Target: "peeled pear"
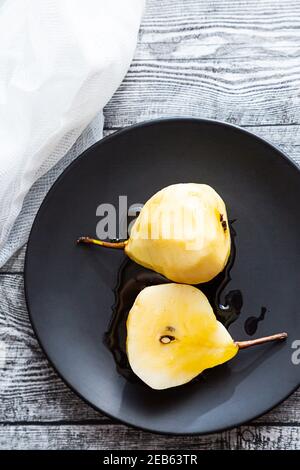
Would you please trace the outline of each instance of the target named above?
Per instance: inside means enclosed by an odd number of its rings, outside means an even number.
[[[243,342],[234,342],[227,330],[216,318],[207,298],[198,288],[183,284],[162,284],[144,288],[137,297],[129,313],[127,321],[127,354],[130,365],[134,373],[151,388],[159,390],[181,385],[190,381],[206,369],[225,363],[234,357],[240,349],[276,339],[284,339],[287,335],[283,333],[266,338]]]
[[[124,248],[126,253],[132,260],[145,267],[153,270],[178,283],[195,284],[207,282],[213,278],[223,270],[229,258],[231,245],[230,233],[225,205],[222,199],[213,188],[205,184],[186,183],[171,185],[159,191],[146,202],[132,228],[129,239],[124,242],[113,243],[97,240],[87,237],[79,238],[80,242],[96,244],[107,247]]]

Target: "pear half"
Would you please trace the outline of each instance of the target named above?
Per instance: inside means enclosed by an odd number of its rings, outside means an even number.
[[[181,385],[190,381],[204,370],[218,365],[228,361],[236,355],[239,348],[223,325],[217,319],[205,295],[198,289],[192,286],[181,284],[164,284],[155,286],[147,287],[139,293],[129,313],[127,321],[127,354],[131,368],[138,377],[153,389],[164,389]]]
[[[126,254],[133,260],[144,267],[151,269],[178,283],[197,284],[209,281],[223,270],[229,258],[231,246],[230,233],[225,205],[222,199],[214,189],[207,184],[183,183],[169,186],[159,191],[146,202],[132,228],[129,239],[123,242],[109,242],[98,240],[88,237],[81,237],[77,242],[98,245],[106,247],[124,249]]]

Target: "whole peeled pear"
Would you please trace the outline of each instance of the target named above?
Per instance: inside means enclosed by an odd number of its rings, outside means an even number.
[[[238,342],[234,341],[224,326],[217,320],[206,296],[196,287],[183,284],[163,284],[144,288],[137,297],[129,313],[127,320],[127,339],[126,346],[129,363],[134,373],[149,386],[154,389],[164,389],[181,385],[187,383],[206,369],[225,363],[234,357],[240,349],[276,340],[282,340],[287,337],[287,333],[281,333],[271,336],[248,341]]]
[[[222,199],[213,188],[205,184],[186,183],[171,185],[159,191],[148,200],[142,209],[133,226],[128,240],[120,242],[109,242],[82,236],[77,242],[98,245],[106,247],[124,249],[126,254],[133,260],[139,264],[155,271],[176,282],[190,284],[203,283],[209,281],[223,270],[229,258],[231,246],[230,232],[225,204]]]
[[[196,284],[209,281],[224,269],[230,254],[231,242],[226,209],[224,202],[214,189],[205,184],[185,183],[187,184],[174,184],[159,191],[147,201],[136,220],[131,230],[130,237],[125,246],[125,253],[136,262],[159,273],[176,282],[191,284]]]

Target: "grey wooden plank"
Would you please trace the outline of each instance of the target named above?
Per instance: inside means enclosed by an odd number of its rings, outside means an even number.
[[[229,2],[219,1],[198,2],[194,0],[182,2],[175,0],[169,2],[149,0],[142,24],[134,61],[123,83],[105,109],[107,127],[119,127],[158,116],[181,115],[199,116],[219,119],[246,125],[289,123],[299,122],[300,39],[299,32],[299,19],[300,5],[298,1],[277,0]]]
[[[146,35],[143,36],[143,40],[138,44],[134,59],[138,61],[144,62],[148,60],[169,60],[167,61],[196,59],[205,61],[209,59],[247,59],[250,55],[252,59],[259,59],[272,57],[278,60],[283,57],[299,57],[300,48],[298,35],[286,41],[281,41],[279,37],[277,41],[260,41],[254,36],[250,38],[237,38],[236,35],[231,37],[221,35],[216,38],[210,37],[211,31],[207,30],[207,36],[202,38],[203,27],[199,26],[199,31],[193,33],[192,37],[183,37],[178,40],[168,39],[165,37],[161,40],[155,35],[156,40],[145,42]]]
[[[63,425],[59,426],[55,425],[40,425],[28,426],[24,425],[10,426],[2,426],[0,428],[0,449],[8,449],[112,449],[124,449],[129,450],[133,449],[164,450],[171,449],[178,450],[183,449],[187,450],[206,449],[234,449],[237,445],[237,435],[235,430],[214,435],[201,437],[197,436],[184,437],[180,436],[173,437],[169,436],[158,435],[133,429],[122,425],[76,425]]]
[[[243,427],[238,431],[234,429],[230,431],[204,436],[172,436],[158,435],[129,428],[122,425],[50,425],[22,425],[0,426],[0,449],[63,449],[132,450],[136,449],[151,450],[201,450],[205,449],[216,450],[224,449],[231,450],[237,449],[280,450],[296,450],[300,448],[300,426],[273,427],[265,426],[255,426]]]
[[[243,426],[238,433],[238,438],[237,447],[246,450],[300,450],[300,426]]]
[[[176,0],[165,1],[153,0],[148,0],[147,5],[140,32],[141,42],[145,44],[159,44],[163,42],[168,45],[173,43],[175,48],[184,41],[197,42],[205,47],[210,45],[223,46],[230,42],[235,47],[240,44],[251,47],[273,44],[288,46],[294,43],[299,43],[299,37],[298,33],[300,8],[298,0],[262,0],[258,2],[254,0],[237,0],[230,2],[219,0],[201,2],[193,0],[180,1]]]
[[[64,383],[49,364],[39,346],[31,327],[24,300],[23,285],[23,278],[19,275],[1,275],[0,280],[0,339],[6,347],[6,355],[4,367],[0,371],[0,422],[5,423],[21,422],[54,421],[75,422],[90,420],[100,422],[107,422],[107,418],[91,408],[74,394]],[[300,424],[300,388],[295,394],[272,411],[260,418],[257,422],[270,424],[279,423]]]
[[[133,61],[131,68],[117,91],[105,109],[106,126],[111,127],[122,127],[143,120],[152,119],[157,116],[164,117],[172,115],[183,115],[218,119],[243,125],[287,124],[298,123],[300,114],[299,108],[300,100],[299,90],[300,80],[300,64],[299,57],[293,57],[285,56],[278,59],[271,57],[254,58],[250,57],[244,59],[234,58],[227,60],[215,58],[204,61],[193,59],[168,61],[162,60]]]

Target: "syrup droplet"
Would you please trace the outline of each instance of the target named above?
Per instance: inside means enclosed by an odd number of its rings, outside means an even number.
[[[261,313],[258,317],[252,316],[248,317],[245,321],[244,326],[245,332],[250,336],[254,335],[256,333],[258,326],[259,322],[264,320],[265,316],[265,315],[267,311],[266,307],[261,307]]]

